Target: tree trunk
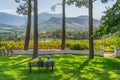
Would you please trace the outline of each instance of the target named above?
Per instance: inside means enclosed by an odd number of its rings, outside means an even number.
[[[31,0],[28,0],[28,12],[27,25],[26,34],[25,39],[24,50],[28,50],[29,46],[30,35],[31,25]]]
[[[33,54],[33,58],[36,58],[38,55],[38,11],[37,4],[38,4],[37,0],[34,0],[34,47]]]
[[[89,0],[89,57],[90,59],[94,58],[94,49],[93,36],[93,15],[92,10],[93,12],[92,7],[93,9],[92,0]]]
[[[64,50],[65,48],[65,41],[66,36],[65,32],[66,34],[65,25],[65,1],[67,0],[63,0],[62,5],[62,41],[61,50]]]

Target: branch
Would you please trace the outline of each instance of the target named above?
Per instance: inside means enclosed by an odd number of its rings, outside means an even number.
[[[55,11],[57,5],[62,5],[62,3],[58,3],[54,5],[50,8],[52,9],[50,10]]]
[[[15,0],[16,3],[19,3],[21,1],[19,0]]]
[[[52,9],[50,10],[55,11],[57,5],[62,5],[62,3],[58,3],[54,5],[50,8]],[[64,3],[70,5],[73,4],[70,0],[69,0]]]

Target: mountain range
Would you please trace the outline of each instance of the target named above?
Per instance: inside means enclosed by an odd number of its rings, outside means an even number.
[[[24,15],[24,17],[16,15],[14,15],[6,13],[0,12],[0,30],[1,28],[5,30],[7,28],[8,31],[10,28],[10,31],[19,31],[17,30],[22,31],[24,32],[26,28],[26,25],[27,19]],[[62,25],[62,21],[61,16],[63,15],[59,14],[44,13],[46,12],[38,14],[38,27],[40,31],[44,31],[53,30],[60,29]],[[77,17],[67,17],[66,20],[66,29],[68,30],[75,31],[84,30],[88,30],[88,16],[79,16]],[[93,23],[94,27],[98,27],[100,25],[100,21],[96,19],[93,19]],[[32,18],[32,23],[33,21],[33,16]],[[0,31],[1,33],[1,29]]]
[[[19,26],[22,24],[24,24],[26,20],[26,18],[24,17],[19,16],[6,13],[0,12],[0,23],[8,25]]]
[[[88,16],[79,16],[77,17],[67,17],[66,20],[66,29],[70,31],[77,31],[84,30],[88,30]],[[62,25],[62,18],[57,18],[53,17],[48,20],[44,22],[40,23],[39,24],[39,30],[43,31],[48,30],[53,30],[51,29],[55,30],[59,28],[60,29]],[[100,21],[96,19],[94,19],[93,22],[94,28],[98,27],[100,25]]]

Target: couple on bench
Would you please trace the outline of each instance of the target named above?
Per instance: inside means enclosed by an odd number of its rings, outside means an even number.
[[[30,71],[31,73],[32,67],[42,67],[40,68],[45,67],[46,67],[47,70],[49,67],[52,67],[52,71],[53,73],[54,62],[55,61],[51,60],[49,56],[47,58],[48,60],[44,62],[42,59],[42,55],[41,57],[40,55],[39,60],[37,63],[31,62],[29,62]]]
[[[42,56],[39,56],[38,66],[42,67],[45,66],[47,67],[47,70],[50,66],[54,66],[54,61],[51,59],[50,58],[48,55],[47,58],[48,60],[44,62],[42,59]]]

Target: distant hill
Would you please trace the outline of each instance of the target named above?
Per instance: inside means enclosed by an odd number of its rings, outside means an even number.
[[[76,17],[67,17],[66,20],[66,26],[67,30],[73,31],[88,30],[88,16],[80,16]],[[53,17],[48,20],[44,22],[39,24],[39,30],[43,31],[48,30],[54,30],[60,28],[61,28],[62,24],[62,19],[61,18],[57,18]],[[99,26],[100,25],[100,21],[96,19],[93,19],[93,22],[94,28]]]
[[[18,32],[16,31],[23,31],[21,32],[25,31],[27,23],[26,25],[26,21],[27,19],[28,18],[24,17],[19,16],[6,13],[0,12],[0,29],[5,29],[3,30],[8,29],[6,30],[10,29],[8,30],[12,31],[10,30]],[[61,29],[62,24],[61,15],[62,14],[57,14],[45,13],[41,13],[39,14],[38,15],[38,23],[39,29],[40,31],[55,30],[59,28]],[[67,30],[76,31],[84,30],[88,30],[88,16],[79,16],[77,17],[67,17],[66,20],[66,28]],[[100,23],[100,21],[96,19],[93,20],[94,27],[98,27]],[[32,19],[33,21],[33,18]],[[32,28],[33,30],[33,27]]]
[[[39,23],[41,23],[47,20],[48,20],[53,17],[58,18],[59,18],[63,15],[59,14],[53,14],[44,12],[39,14],[38,15],[38,19]]]
[[[6,13],[0,12],[0,23],[7,24],[8,25],[19,26],[25,24],[27,19],[28,18],[19,16]],[[52,17],[61,17],[61,14],[55,14],[45,13],[46,12],[38,14],[38,19],[39,23],[43,22],[51,18]],[[33,21],[33,18],[32,19]]]
[[[20,26],[20,25],[25,23],[26,19],[27,18],[19,16],[6,13],[0,12],[0,23],[7,24],[7,25]]]

